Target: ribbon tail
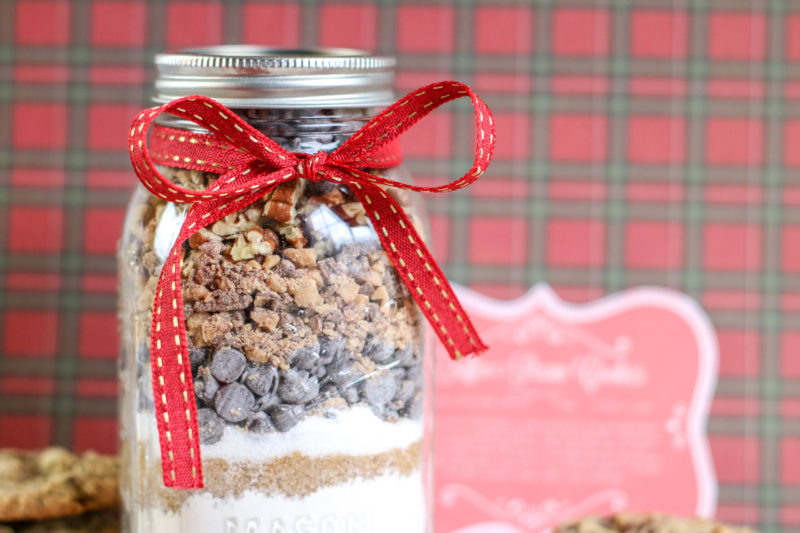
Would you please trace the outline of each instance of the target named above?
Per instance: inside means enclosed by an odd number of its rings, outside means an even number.
[[[151,365],[155,406],[161,451],[164,486],[188,489],[204,488],[203,482],[196,408],[194,395],[192,373],[188,353],[181,289],[181,252],[183,239],[179,239],[173,247],[164,265],[158,282],[154,304],[153,322],[151,328]]]
[[[198,489],[204,486],[202,469],[198,423],[191,366],[189,359],[181,283],[181,256],[183,242],[202,227],[212,223],[250,204],[260,197],[269,193],[281,180],[276,172],[259,178],[265,180],[265,185],[243,194],[239,198],[226,202],[226,197],[219,197],[205,203],[194,204],[189,211],[176,241],[162,269],[156,291],[151,332],[151,363],[154,397],[162,460],[162,469],[165,486],[186,489]],[[224,191],[239,185],[238,178],[250,172],[246,167],[219,179],[209,190]]]
[[[401,206],[380,187],[367,183],[353,181],[350,184],[364,207],[391,261],[436,333],[453,359],[459,359],[467,355],[480,352],[487,349],[459,302],[448,282]]]

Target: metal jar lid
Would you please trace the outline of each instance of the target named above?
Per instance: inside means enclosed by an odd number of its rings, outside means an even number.
[[[155,59],[157,71],[154,102],[164,103],[180,97],[196,94],[208,96],[231,108],[259,108],[374,107],[389,105],[393,100],[392,88],[395,60],[390,57],[371,56],[362,51],[347,49],[325,49],[287,50],[241,45],[226,45],[182,50],[178,52],[158,54]]]

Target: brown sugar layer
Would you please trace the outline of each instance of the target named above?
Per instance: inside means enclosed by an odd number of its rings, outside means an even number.
[[[417,441],[405,448],[398,448],[377,454],[356,456],[341,454],[311,457],[296,452],[267,462],[251,461],[230,461],[218,458],[208,458],[203,460],[205,488],[204,492],[218,498],[239,498],[247,491],[257,491],[266,496],[280,496],[294,498],[303,498],[325,487],[334,486],[358,479],[373,479],[389,473],[395,473],[401,476],[408,476],[420,469],[421,442]],[[163,489],[158,501],[163,501],[170,511],[177,512],[192,492],[168,490]],[[161,476],[160,468],[150,473],[159,480]],[[151,486],[163,486],[155,479]]]

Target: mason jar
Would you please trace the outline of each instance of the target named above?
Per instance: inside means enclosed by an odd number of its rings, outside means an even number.
[[[126,533],[248,533],[411,533],[431,531],[430,492],[430,354],[423,353],[423,316],[384,250],[361,204],[347,185],[299,179],[282,184],[272,193],[194,233],[183,246],[181,273],[185,320],[199,426],[204,489],[180,490],[164,487],[151,377],[150,330],[158,275],[190,207],[164,201],[138,186],[130,203],[119,253],[122,350],[120,370],[123,521]],[[290,152],[333,151],[391,101],[394,60],[350,50],[285,51],[225,45],[156,56],[155,104],[198,93],[216,99]],[[220,175],[175,166],[158,169],[174,183],[194,191],[208,187]],[[426,222],[413,193],[388,190],[424,237]],[[207,133],[194,124],[164,113],[156,123],[188,132]],[[399,181],[407,181],[406,171],[401,167],[371,171]]]

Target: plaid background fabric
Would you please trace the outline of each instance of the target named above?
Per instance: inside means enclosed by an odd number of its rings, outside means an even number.
[[[277,46],[348,46],[397,55],[399,92],[448,77],[470,83],[497,114],[499,145],[491,172],[468,191],[428,198],[437,255],[450,278],[497,297],[514,297],[543,279],[569,300],[582,301],[638,284],[671,286],[696,298],[711,315],[721,346],[720,379],[708,428],[720,486],[718,517],[772,531],[800,532],[800,4],[787,0],[656,0],[629,2],[615,0],[505,1],[258,2],[254,1],[6,0],[0,3],[0,377],[0,446],[34,447],[52,443],[111,452],[116,449],[115,398],[117,357],[115,247],[134,177],[125,152],[127,128],[135,112],[148,103],[152,54],[161,49],[224,42],[262,43]],[[470,110],[457,105],[438,111],[405,140],[407,162],[421,182],[438,182],[469,167]]]

